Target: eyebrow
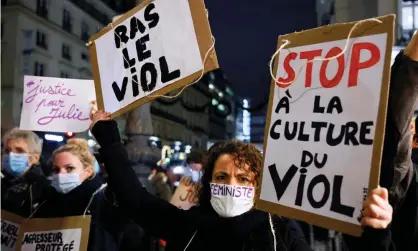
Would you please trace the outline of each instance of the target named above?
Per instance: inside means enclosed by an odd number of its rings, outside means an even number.
[[[16,150],[25,152],[25,150],[21,147],[16,147]]]
[[[250,177],[254,176],[252,172],[250,171],[242,171],[244,172],[236,173],[235,176],[238,177],[246,176]],[[226,171],[220,170],[222,171],[214,172],[213,175],[220,175],[223,174],[221,175],[231,176]]]
[[[72,164],[68,164],[63,166],[65,168],[69,167],[73,167],[73,165]],[[61,168],[59,166],[55,165],[52,166],[55,168]]]
[[[222,170],[218,171],[213,173],[216,174],[220,174],[229,175],[226,171]]]

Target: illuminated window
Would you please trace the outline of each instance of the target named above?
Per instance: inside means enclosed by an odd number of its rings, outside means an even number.
[[[244,139],[248,142],[250,141],[251,127],[251,115],[249,111],[245,110],[243,112],[243,133]],[[244,99],[243,102],[243,107],[245,108],[249,108],[249,104],[248,100]]]
[[[402,29],[406,32],[414,31],[414,30],[418,29],[418,2],[416,1],[404,0],[402,4]]]

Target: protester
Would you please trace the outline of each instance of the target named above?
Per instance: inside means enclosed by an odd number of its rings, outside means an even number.
[[[155,196],[167,201],[170,201],[173,194],[173,192],[171,188],[167,183],[168,179],[167,175],[164,170],[160,167],[159,167],[152,169],[152,173],[149,178],[151,186],[152,186],[154,191],[155,191]]]
[[[67,144],[60,147],[53,152],[52,156],[53,168],[52,183],[51,184],[55,191],[53,192],[37,207],[33,217],[38,218],[52,218],[74,216],[78,216],[87,214],[92,216],[91,220],[88,250],[93,251],[119,250],[119,246],[121,241],[123,231],[128,221],[117,207],[111,204],[111,200],[105,199],[105,187],[100,177],[94,171],[94,157],[90,151],[87,141],[83,139],[70,139]]]
[[[203,170],[200,193],[199,206],[186,210],[179,209],[168,202],[151,195],[142,186],[134,174],[126,150],[121,142],[117,124],[114,120],[110,120],[110,114],[99,111],[94,107],[91,113],[92,123],[92,132],[101,147],[100,152],[109,176],[109,181],[121,206],[125,212],[147,231],[158,237],[167,241],[167,250],[296,250],[311,250],[309,246],[304,240],[285,219],[254,209],[254,193],[259,183],[262,160],[262,155],[253,145],[234,141],[222,141],[215,144],[209,151]],[[386,228],[391,221],[391,208],[387,199],[387,189],[379,188],[372,191],[369,198],[364,204],[365,208],[363,222],[367,227]],[[247,191],[245,196],[237,199],[233,196],[215,194],[223,189]],[[213,189],[211,194],[211,185]]]
[[[394,211],[393,223],[389,230],[382,231],[370,231],[361,238],[355,238],[348,236],[344,236],[346,248],[351,251],[364,250],[374,250],[380,248],[366,237],[370,234],[377,236],[386,241],[387,250],[391,250],[414,251],[418,250],[418,203],[417,178],[411,158],[411,138],[412,129],[410,126],[412,116],[418,96],[418,33],[415,33],[405,50],[398,54],[392,67],[385,135],[380,181],[382,187],[388,188],[389,192],[389,199]]]
[[[202,172],[201,172],[203,160],[203,151],[193,150],[187,156],[186,162],[189,167],[191,171],[191,175],[192,181],[196,183],[197,182],[199,181],[201,176],[202,176]]]
[[[39,163],[42,147],[42,143],[39,137],[33,132],[20,130],[16,128],[8,132],[3,138],[4,148],[2,156],[2,163],[1,198],[1,208],[12,213],[25,217],[29,216],[33,210],[33,206],[38,203],[42,195],[43,191],[49,187],[49,183],[45,176]]]

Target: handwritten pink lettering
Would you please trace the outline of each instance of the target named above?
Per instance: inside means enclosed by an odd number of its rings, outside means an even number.
[[[37,85],[27,93],[27,98],[25,99],[25,103],[31,103],[35,98],[38,94],[63,95],[61,96],[76,96],[76,94],[72,93],[72,89],[70,88],[65,88],[63,83],[58,83],[57,85],[53,86],[47,86]]]
[[[83,112],[76,108],[75,104],[73,104],[68,111],[58,108],[52,108],[49,114],[49,116],[46,116],[42,117],[37,121],[39,125],[47,125],[56,119],[62,119],[75,120],[84,121],[89,120],[88,114],[87,116],[83,116]]]
[[[65,107],[64,102],[63,100],[51,100],[47,101],[47,99],[42,99],[36,107],[35,114],[39,109],[41,107]]]

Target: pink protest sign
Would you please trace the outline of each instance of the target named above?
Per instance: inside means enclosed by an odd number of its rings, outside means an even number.
[[[90,123],[89,114],[91,106],[90,102],[96,99],[95,96],[94,81],[88,80],[67,79],[33,76],[24,76],[24,89],[22,113],[21,114],[20,129],[24,130],[43,131],[66,132],[81,132],[87,130]]]

